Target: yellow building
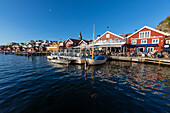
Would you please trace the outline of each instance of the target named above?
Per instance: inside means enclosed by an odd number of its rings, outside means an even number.
[[[51,44],[48,48],[47,46],[47,50],[50,51],[57,52],[59,49],[59,44]]]

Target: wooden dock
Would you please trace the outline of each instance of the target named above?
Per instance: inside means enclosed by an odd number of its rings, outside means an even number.
[[[1,52],[5,54],[3,55],[11,54],[15,54],[13,52],[5,51]]]
[[[62,56],[52,55],[54,56],[47,56],[48,59],[52,59],[58,57],[62,58],[63,59],[68,59],[68,60],[72,62],[70,63],[79,64],[85,64],[86,58],[75,57],[71,56],[64,56],[60,55]]]
[[[48,52],[16,52],[15,55],[20,56],[29,56],[27,57],[33,56],[37,56],[50,55],[52,53]]]
[[[157,58],[152,58],[138,57],[130,57],[116,56],[109,56],[108,58],[112,60],[125,61],[132,62],[147,63],[159,64],[162,65],[160,64],[165,65],[170,65],[170,60],[169,59]]]

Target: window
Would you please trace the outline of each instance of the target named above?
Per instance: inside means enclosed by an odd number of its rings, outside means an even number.
[[[150,38],[150,31],[143,31],[145,32],[140,32],[139,34],[139,38]]]
[[[110,38],[110,34],[106,34],[106,38]]]
[[[152,39],[152,44],[156,44],[159,43],[159,39]]]
[[[149,52],[151,52],[155,49],[152,47],[148,47],[147,50]]]
[[[137,44],[137,40],[132,40],[131,44]]]
[[[142,32],[140,32],[140,36],[138,37],[143,38],[144,38],[144,33]]]
[[[109,39],[109,43],[112,43],[112,39]]]
[[[83,45],[85,45],[85,43],[80,44]]]
[[[102,40],[100,38],[99,43],[102,43]]]
[[[141,40],[141,44],[147,44],[147,40]]]
[[[72,42],[68,42],[68,44],[74,44]]]
[[[117,43],[118,43],[119,39],[117,38],[115,38],[114,42]]]
[[[107,41],[107,39],[104,39],[105,44]]]
[[[170,40],[166,40],[166,44],[170,44]]]

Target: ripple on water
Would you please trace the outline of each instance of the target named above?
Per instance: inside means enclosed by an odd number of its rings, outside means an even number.
[[[62,65],[52,63],[46,60],[45,56],[36,57],[33,59],[25,57],[21,57],[12,55],[0,55],[0,59],[4,59],[0,64],[0,112],[5,113],[11,112],[18,113],[43,113],[50,112],[48,113],[59,112],[91,112],[95,113],[104,112],[169,112],[169,107],[170,103],[169,98],[170,93],[169,90],[169,67],[164,67],[156,65],[150,65],[134,63],[124,62],[116,62],[112,61],[102,65],[96,66],[90,66],[87,71],[84,70],[84,66],[76,65],[70,65],[69,67]]]

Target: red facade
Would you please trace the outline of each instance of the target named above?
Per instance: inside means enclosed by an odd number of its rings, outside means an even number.
[[[142,28],[136,32],[129,36],[126,43],[129,45],[133,45],[130,47],[128,47],[129,52],[130,51],[134,51],[137,47],[141,52],[141,50],[144,51],[144,50],[147,45],[147,49],[151,50],[154,51],[152,50],[157,50],[158,52],[162,52],[164,49],[164,44],[166,35],[167,37],[166,33],[159,31],[149,27],[146,26]],[[145,34],[145,32],[147,37],[144,36]],[[142,45],[144,46],[139,46]],[[144,34],[142,34],[143,32]],[[134,48],[133,46],[134,44]],[[152,46],[153,45],[155,46]]]
[[[106,43],[109,42],[109,38],[111,42],[111,40],[114,41],[115,39],[119,39],[120,41],[124,41],[124,38],[120,36],[115,34],[108,31],[106,32],[105,32],[102,36],[97,39],[96,38],[96,43],[99,43],[101,41]]]

